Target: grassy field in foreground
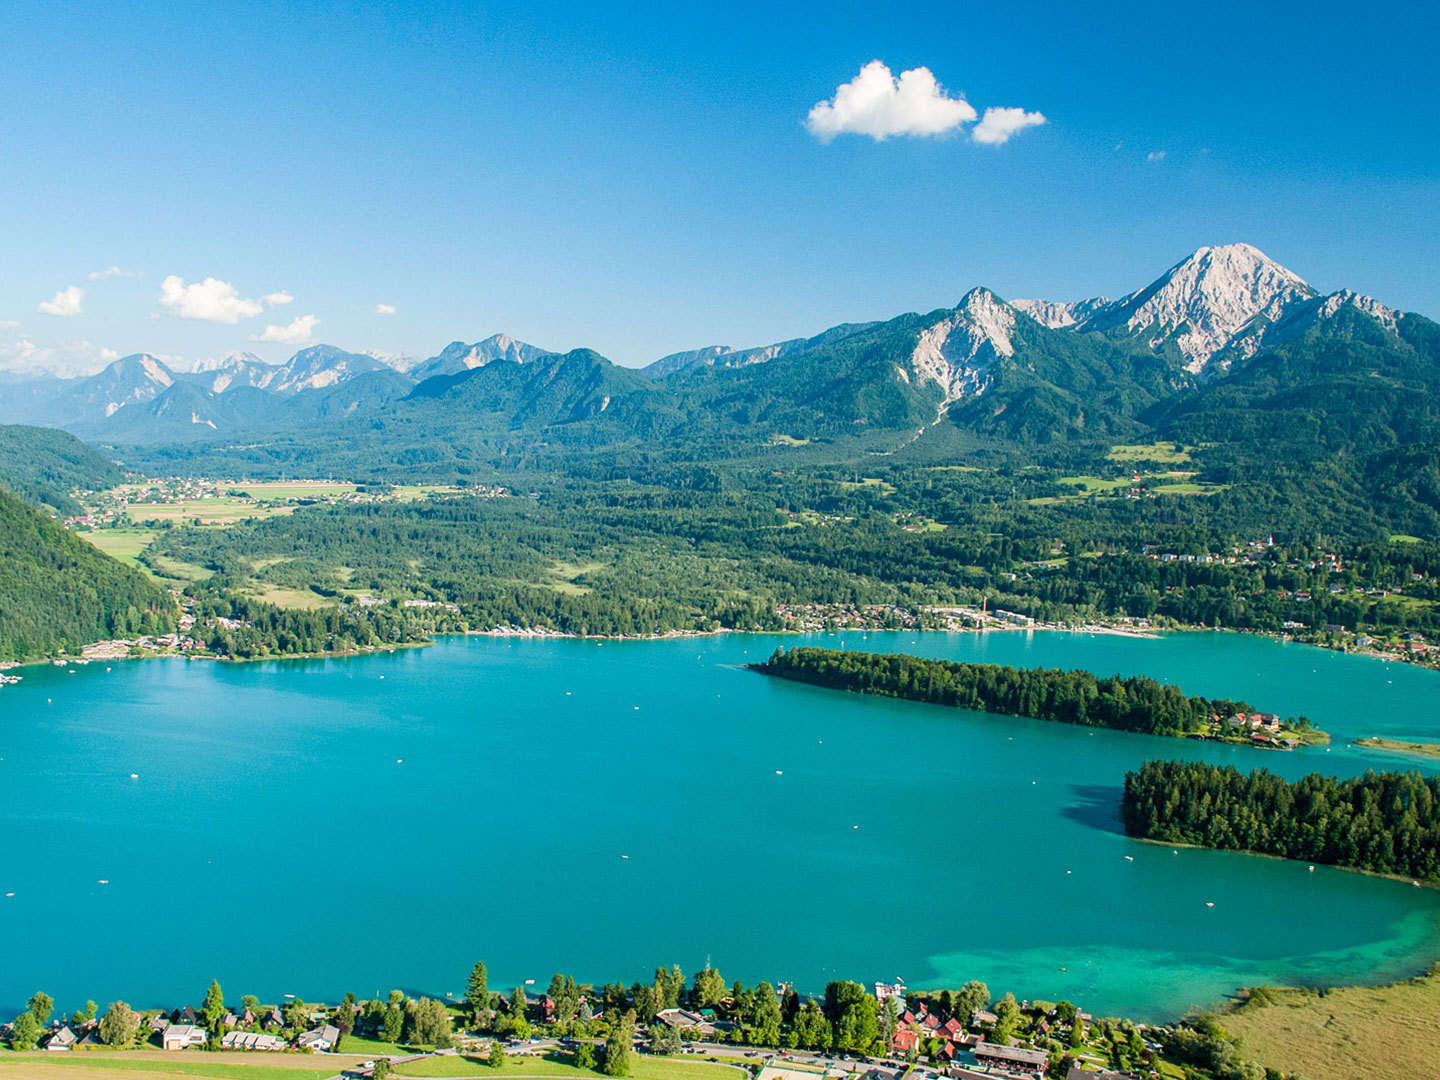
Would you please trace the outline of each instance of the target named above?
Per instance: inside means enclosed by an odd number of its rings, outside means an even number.
[[[1437,1055],[1440,1051],[1440,972],[1388,986],[1339,988],[1327,992],[1264,988],[1262,995],[1219,1019],[1227,1032],[1241,1040],[1241,1057],[1287,1072],[1296,1072],[1311,1080],[1406,1080],[1437,1075]]]
[[[365,1059],[343,1055],[324,1058],[293,1054],[266,1054],[142,1051],[121,1052],[75,1051],[64,1055],[48,1054],[43,1051],[27,1053],[0,1053],[0,1080],[173,1080],[178,1077],[204,1078],[208,1080],[321,1080]]]
[[[462,1076],[491,1077],[552,1077],[579,1080],[602,1076],[597,1071],[578,1069],[554,1057],[510,1056],[503,1069],[493,1069],[480,1058],[458,1057],[429,1058],[398,1067],[395,1075],[405,1077],[458,1077]],[[735,1076],[734,1067],[700,1061],[637,1055],[632,1060],[631,1077],[635,1080],[726,1080]]]
[[[418,1049],[394,1043],[371,1039],[353,1034],[343,1036],[340,1048],[344,1053],[371,1058],[377,1056],[400,1056],[418,1052]]]

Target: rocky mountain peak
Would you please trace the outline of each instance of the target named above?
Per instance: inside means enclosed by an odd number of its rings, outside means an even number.
[[[1144,338],[1155,349],[1172,340],[1184,357],[1186,369],[1199,374],[1236,333],[1258,316],[1274,321],[1293,303],[1314,297],[1317,293],[1307,282],[1248,243],[1201,247],[1146,287],[1100,310],[1078,328],[1082,329],[1119,329]]]

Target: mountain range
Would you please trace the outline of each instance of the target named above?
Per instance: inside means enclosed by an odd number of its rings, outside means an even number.
[[[455,340],[433,357],[392,366],[374,356],[318,344],[275,366],[243,352],[179,373],[147,353],[125,357],[87,379],[22,381],[11,376],[0,404],[0,421],[48,424],[111,444],[191,441],[369,417],[451,429],[513,431],[582,426],[593,438],[826,437],[858,431],[928,429],[943,421],[988,436],[1035,442],[1159,433],[1216,442],[1235,430],[1265,432],[1282,418],[1324,446],[1366,437],[1385,445],[1440,436],[1428,402],[1440,376],[1440,327],[1422,316],[1403,313],[1349,290],[1323,294],[1249,244],[1237,243],[1195,250],[1147,285],[1119,299],[1005,300],[983,287],[972,288],[954,307],[877,322],[842,324],[815,335],[752,348],[709,346],[668,355],[639,370],[617,366],[589,349],[557,353],[498,334],[473,343]]]

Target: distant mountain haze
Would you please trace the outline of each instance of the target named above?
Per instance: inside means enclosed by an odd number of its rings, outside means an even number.
[[[748,348],[714,345],[673,353],[641,369],[621,368],[589,349],[558,354],[499,333],[475,342],[456,340],[428,359],[382,358],[322,344],[303,349],[279,366],[239,352],[179,373],[148,353],[119,358],[95,376],[68,380],[7,377],[0,421],[47,424],[114,444],[183,441],[307,425],[362,415],[413,419],[432,428],[489,426],[502,431],[588,424],[599,438],[821,437],[866,429],[923,429],[943,421],[1000,438],[1047,441],[1075,434],[1140,435],[1158,423],[1207,428],[1198,417],[1232,413],[1241,394],[1249,410],[1279,407],[1278,394],[1360,377],[1357,363],[1392,373],[1388,389],[1365,383],[1364,399],[1390,417],[1406,392],[1432,388],[1440,360],[1435,323],[1347,290],[1324,295],[1252,246],[1238,243],[1198,249],[1145,286],[1117,300],[1005,300],[984,287],[973,288],[952,308],[876,322],[841,324],[817,335]],[[1286,385],[1258,374],[1285,369]]]

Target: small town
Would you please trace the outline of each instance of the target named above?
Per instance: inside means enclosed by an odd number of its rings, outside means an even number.
[[[727,987],[717,971],[706,967],[686,986],[679,969],[657,969],[655,983],[596,988],[557,974],[544,994],[517,987],[505,995],[491,994],[483,965],[476,965],[463,998],[412,998],[393,990],[386,999],[361,1000],[350,994],[335,1005],[308,1004],[291,996],[281,1005],[264,1005],[248,994],[235,1009],[227,1005],[216,981],[199,1008],[189,1004],[170,1010],[136,1010],[114,1001],[102,1014],[92,1000],[67,1018],[44,992],[32,995],[26,1012],[0,1028],[12,1051],[40,1055],[158,1051],[180,1055],[322,1055],[335,1060],[334,1077],[357,1080],[396,1076],[476,1076],[525,1071],[524,1060],[541,1060],[595,1075],[630,1076],[632,1061],[701,1061],[740,1069],[756,1080],[1125,1080],[1173,1075],[1164,1046],[1189,1046],[1194,1033],[1092,1016],[1069,1003],[1017,1001],[1012,994],[993,1001],[985,985],[971,981],[958,991],[909,991],[903,982],[831,983],[823,996],[805,997],[787,984]]]

